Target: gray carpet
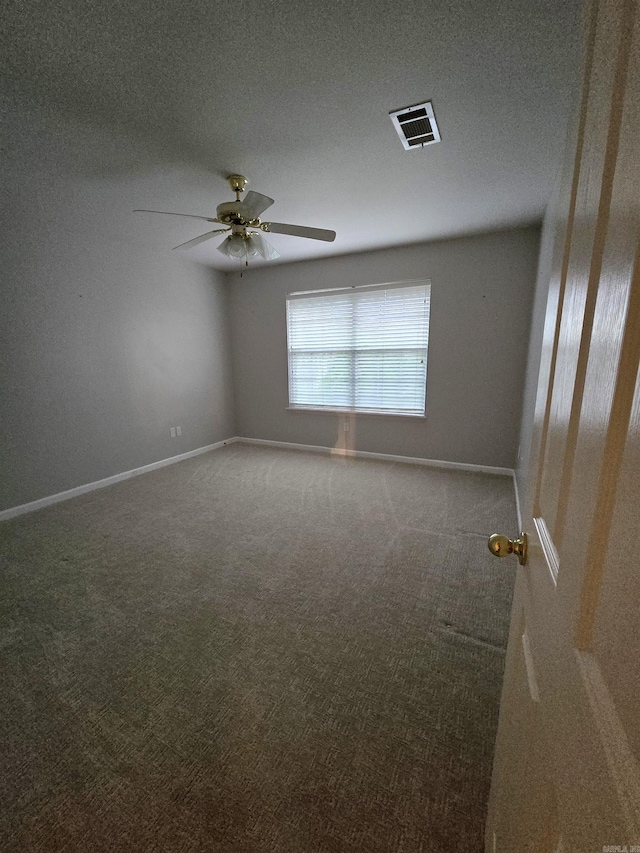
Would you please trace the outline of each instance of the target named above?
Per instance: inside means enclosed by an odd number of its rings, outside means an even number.
[[[2,572],[1,806],[0,842],[2,851],[223,851],[227,853],[446,853],[480,853],[516,563],[491,557],[485,539],[494,530],[516,532],[512,482],[507,478],[383,462],[353,460],[237,444],[0,525]]]

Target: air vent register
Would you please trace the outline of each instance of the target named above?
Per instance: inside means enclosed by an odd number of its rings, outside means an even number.
[[[432,103],[430,101],[390,112],[390,117],[401,141],[406,150],[418,147],[422,147],[439,142],[441,138],[434,114]]]

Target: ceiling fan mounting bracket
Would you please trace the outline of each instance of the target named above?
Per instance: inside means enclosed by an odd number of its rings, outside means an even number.
[[[245,189],[248,182],[244,176],[235,173],[227,176],[227,181],[232,191],[236,193],[238,199],[240,193],[244,192]]]

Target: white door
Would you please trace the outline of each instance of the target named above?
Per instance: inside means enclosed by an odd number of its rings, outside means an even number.
[[[486,853],[596,853],[640,850],[640,380],[640,13],[631,0],[596,0],[589,12],[583,96],[560,192],[536,413],[534,447],[526,493],[523,497],[523,525],[529,539],[528,563],[518,569],[486,833]]]

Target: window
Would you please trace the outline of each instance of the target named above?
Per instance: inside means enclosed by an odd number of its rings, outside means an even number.
[[[311,293],[292,294],[287,301],[288,358],[289,375],[289,406],[296,409],[320,409],[424,416],[430,295],[430,281],[421,281],[373,287],[344,289]]]

